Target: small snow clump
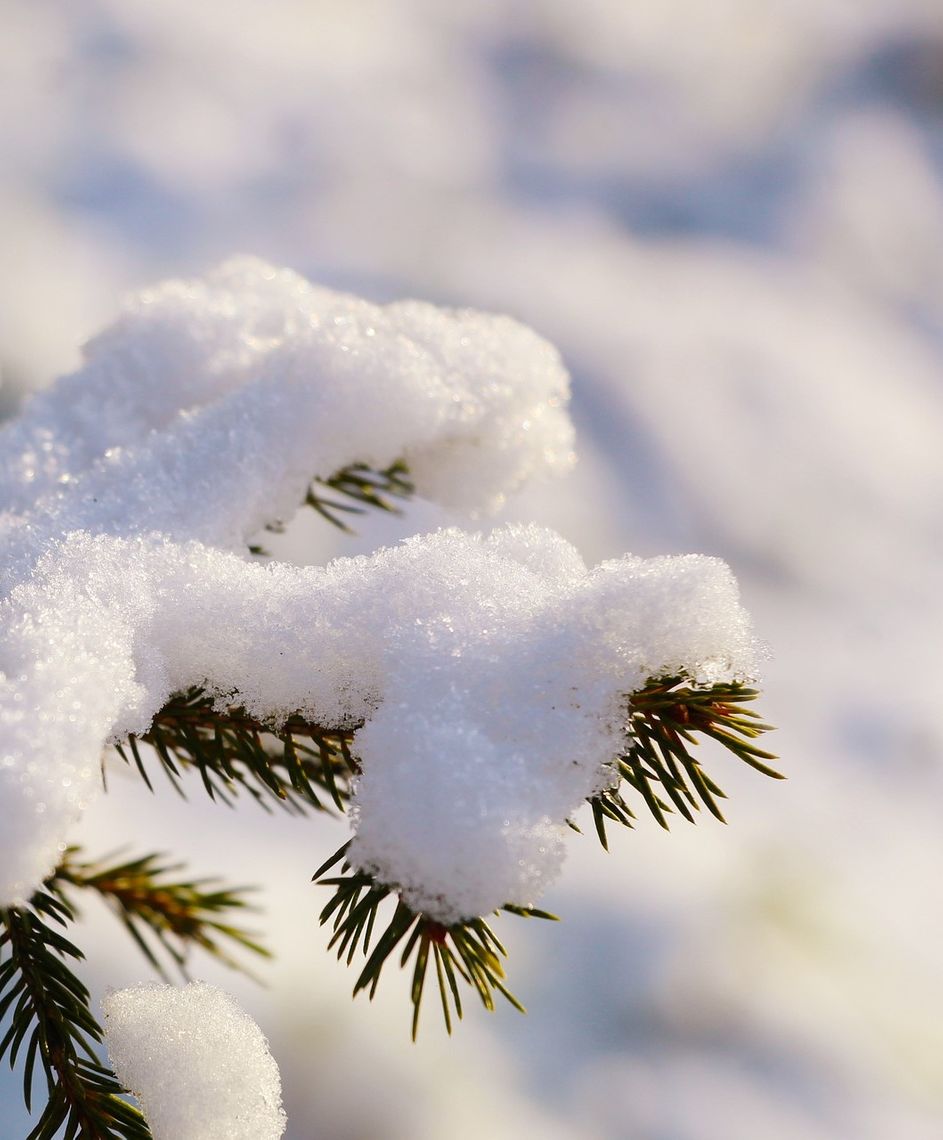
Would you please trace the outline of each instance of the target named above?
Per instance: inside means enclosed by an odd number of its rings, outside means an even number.
[[[117,1080],[137,1098],[155,1140],[279,1140],[286,1127],[278,1068],[259,1026],[221,988],[195,981],[182,988],[152,983],[109,992],[103,1000],[106,1046]]]

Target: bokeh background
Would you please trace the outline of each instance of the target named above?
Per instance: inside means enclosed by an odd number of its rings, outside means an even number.
[[[75,833],[92,849],[172,850],[200,872],[257,884],[276,956],[263,988],[196,963],[197,973],[230,988],[263,1025],[282,1070],[291,1140],[417,1140],[536,1136],[559,1140],[937,1140],[943,1133],[940,664],[943,440],[943,12],[939,0],[169,0],[0,0],[0,399],[4,411],[77,361],[79,345],[110,317],[123,290],[166,276],[198,272],[233,251],[251,252],[380,301],[407,295],[512,313],[559,345],[572,371],[581,465],[567,481],[527,491],[505,515],[555,525],[592,561],[624,552],[709,552],[730,561],[771,654],[763,706],[790,782],[776,785],[717,756],[714,770],[731,795],[727,828],[708,820],[664,834],[646,818],[604,856],[590,836],[574,842],[565,876],[545,903],[566,919],[555,927],[503,920],[514,984],[530,1014],[471,1012],[452,1041],[428,1015],[418,1047],[409,1046],[406,979],[391,975],[374,1005],[348,999],[353,976],[326,956],[311,871],[344,837],[342,823],[296,821],[149,794],[116,768],[109,793]],[[444,520],[421,503],[400,521],[369,520],[355,541],[300,519],[283,550],[301,561],[366,549]],[[85,937],[96,992],[146,976],[112,917],[89,907]],[[0,1077],[0,1139],[26,1135],[17,1080]]]

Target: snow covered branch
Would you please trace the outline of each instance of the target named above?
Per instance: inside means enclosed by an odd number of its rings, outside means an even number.
[[[565,470],[573,460],[565,372],[553,348],[511,319],[408,302],[381,307],[310,285],[289,271],[238,258],[201,280],[168,282],[131,300],[117,322],[88,345],[84,367],[36,397],[0,434],[0,733],[0,904],[8,915],[27,914],[63,856],[70,824],[98,790],[102,750],[111,742],[149,779],[142,740],[176,779],[196,767],[209,794],[349,809],[353,831],[329,907],[340,955],[370,954],[356,987],[372,989],[391,950],[405,938],[404,962],[416,952],[412,999],[417,1012],[427,963],[434,960],[445,1012],[461,1013],[458,976],[485,1000],[502,987],[501,948],[483,918],[501,908],[526,915],[559,871],[575,811],[589,800],[604,843],[606,820],[629,823],[628,788],[662,821],[672,808],[688,819],[700,803],[716,814],[720,790],[689,753],[699,733],[768,773],[753,739],[767,727],[743,709],[756,668],[754,639],[732,574],[722,562],[706,557],[621,558],[588,570],[574,547],[547,529],[516,525],[485,534],[446,529],[367,556],[307,569],[250,557],[261,532],[306,502],[334,520],[345,507],[388,507],[413,491],[464,510],[491,510],[528,477]],[[371,954],[370,939],[379,904],[393,894],[398,909]],[[157,997],[138,994],[129,1009],[151,1009]]]

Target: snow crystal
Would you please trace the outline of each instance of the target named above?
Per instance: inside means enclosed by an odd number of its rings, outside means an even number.
[[[156,1140],[277,1140],[285,1131],[286,1119],[282,1106],[279,1072],[260,1027],[226,993],[210,984],[195,982],[182,988],[150,983],[108,993],[103,1001],[106,1049],[118,1079],[138,1100]]]
[[[294,274],[240,259],[199,282],[173,282],[137,297],[114,327],[90,343],[86,368],[60,382],[57,399],[39,395],[0,436],[0,477],[12,508],[0,521],[5,556],[0,583],[0,903],[22,903],[54,866],[70,822],[96,791],[102,745],[145,729],[171,695],[197,685],[274,726],[296,712],[326,727],[353,729],[361,770],[354,793],[352,861],[399,889],[407,902],[444,922],[534,900],[561,865],[566,820],[586,796],[606,785],[624,737],[628,696],[651,677],[683,674],[703,683],[751,675],[753,643],[732,575],[723,563],[702,557],[615,560],[588,571],[576,550],[557,535],[536,527],[509,527],[486,537],[450,529],[365,556],[311,569],[247,560],[245,538],[301,500],[309,477],[360,460],[383,465],[405,455],[423,490],[449,501],[493,499],[532,471],[563,466],[570,455],[564,376],[554,350],[512,321],[410,303],[380,308],[309,285]]]

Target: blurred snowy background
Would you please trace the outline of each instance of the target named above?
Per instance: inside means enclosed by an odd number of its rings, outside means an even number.
[[[573,844],[565,878],[545,902],[566,920],[554,928],[504,920],[514,986],[532,1012],[471,1013],[451,1042],[428,1013],[418,1048],[408,1045],[406,980],[391,976],[374,1006],[348,1000],[353,976],[326,956],[310,872],[343,838],[342,824],[295,822],[149,795],[121,771],[76,836],[98,853],[123,844],[175,852],[201,872],[259,884],[277,958],[264,990],[209,968],[196,971],[234,992],[268,1033],[285,1081],[290,1140],[416,1140],[535,1136],[556,1140],[937,1140],[943,1133],[943,866],[939,560],[943,535],[943,13],[939,0],[208,0],[0,0],[0,400],[4,409],[76,362],[78,345],[109,317],[125,288],[203,269],[233,251],[251,252],[380,301],[407,295],[510,312],[559,345],[573,373],[581,466],[566,482],[529,491],[505,516],[553,524],[593,561],[625,551],[718,553],[734,566],[762,637],[773,647],[762,710],[781,730],[774,741],[791,781],[774,785],[717,756],[714,772],[731,795],[726,829],[708,820],[664,835],[646,818],[605,857],[590,836]],[[355,542],[301,520],[288,539],[292,557],[312,560],[370,547],[442,521],[422,505],[396,524],[370,522]],[[95,986],[138,981],[146,971],[109,915],[87,911]],[[17,1079],[0,1078],[0,1140],[25,1136]]]

